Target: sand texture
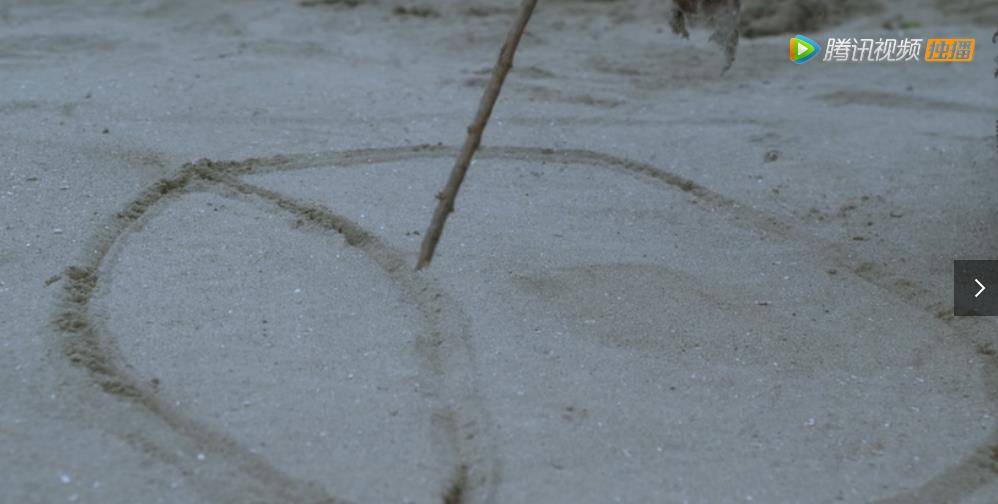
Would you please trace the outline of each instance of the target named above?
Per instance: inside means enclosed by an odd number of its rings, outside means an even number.
[[[513,2],[259,1],[151,1],[9,2],[0,7],[0,406],[0,503],[292,503],[994,502],[998,500],[998,331],[994,318],[952,318],[952,259],[994,257],[998,217],[993,9],[970,2],[746,2],[736,60],[729,70],[707,27],[692,26],[689,40],[673,35],[665,2],[552,0],[537,7],[431,267],[414,272],[420,241],[516,6]],[[785,33],[801,31],[819,42],[831,36],[974,36],[979,57],[970,64],[789,64]],[[821,20],[803,15],[818,4]]]

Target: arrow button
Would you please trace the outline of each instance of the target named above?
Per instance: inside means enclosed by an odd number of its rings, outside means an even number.
[[[998,284],[998,260],[955,260],[954,264],[953,291],[954,316],[998,316],[998,289],[990,289]]]

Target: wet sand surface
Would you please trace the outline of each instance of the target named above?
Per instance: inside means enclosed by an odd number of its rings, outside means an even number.
[[[742,39],[734,66],[722,77],[723,55],[699,29],[688,42],[669,33],[665,4],[558,0],[538,6],[432,267],[413,272],[420,239],[515,8],[512,3],[164,2],[14,3],[0,9],[0,224],[0,346],[0,502],[992,502],[998,499],[998,327],[992,318],[952,318],[952,259],[992,257],[998,245],[996,183],[993,12],[972,2],[887,2],[881,10],[852,12],[807,36],[975,36],[979,55],[970,65],[787,63],[784,35]]]

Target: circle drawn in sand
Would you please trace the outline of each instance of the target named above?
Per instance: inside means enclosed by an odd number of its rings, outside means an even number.
[[[126,417],[115,417],[121,410],[94,412],[113,432],[154,457],[176,467],[212,500],[231,501],[333,502],[333,498],[319,484],[295,479],[240,445],[230,435],[213,428],[159,398],[154,385],[140,382],[91,311],[90,303],[101,277],[103,262],[111,247],[134,227],[153,206],[167,203],[194,186],[220,187],[272,205],[327,230],[341,234],[349,245],[358,248],[388,276],[423,314],[427,328],[417,342],[427,367],[442,375],[439,392],[456,405],[443,413],[455,456],[449,487],[439,489],[446,502],[495,501],[501,472],[491,437],[491,421],[475,387],[475,368],[467,321],[458,304],[431,280],[412,271],[403,254],[357,224],[322,207],[305,203],[240,180],[240,175],[321,167],[376,164],[418,158],[441,158],[455,155],[454,148],[423,146],[346,151],[218,163],[203,161],[185,166],[175,177],[157,182],[115,216],[106,231],[93,238],[93,252],[84,264],[68,268],[64,302],[54,319],[62,334],[59,351],[73,364],[87,370],[91,380],[105,392],[141,409],[128,408]],[[843,248],[817,239],[780,218],[743,205],[678,176],[646,164],[591,151],[506,147],[483,148],[479,157],[589,165],[647,178],[694,196],[704,208],[717,212],[739,226],[759,230],[773,238],[808,244],[820,258],[854,273],[857,278],[881,287],[903,303],[937,312],[933,294],[887,267],[860,261]],[[955,466],[914,491],[884,501],[945,501],[963,498],[994,479],[991,445],[998,442],[998,431],[993,431],[986,443]],[[974,337],[990,331],[984,322],[966,319],[948,322],[953,329]],[[998,401],[998,373],[991,364],[986,377],[991,401]],[[196,463],[177,453],[208,454]],[[150,412],[159,423],[146,421]]]

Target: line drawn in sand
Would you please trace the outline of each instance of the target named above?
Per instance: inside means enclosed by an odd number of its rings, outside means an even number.
[[[57,307],[53,320],[60,333],[54,351],[88,373],[89,379],[105,393],[123,400],[110,403],[84,386],[80,392],[104,426],[149,456],[176,467],[198,490],[214,502],[245,501],[326,503],[340,502],[317,482],[301,481],[270,465],[264,458],[243,448],[230,436],[160,400],[153,388],[137,379],[91,310],[90,302],[101,279],[104,258],[115,243],[137,226],[151,208],[175,201],[186,192],[201,188],[224,188],[267,205],[272,205],[317,224],[318,230],[340,232],[348,244],[363,251],[392,280],[425,317],[425,328],[417,342],[427,372],[437,377],[438,394],[453,406],[439,408],[436,414],[439,428],[446,430],[454,459],[450,486],[439,490],[446,502],[495,502],[501,477],[491,417],[477,390],[474,354],[468,320],[457,303],[429,278],[408,268],[401,251],[394,249],[355,223],[320,206],[305,203],[240,180],[241,175],[312,168],[381,164],[396,161],[453,156],[457,151],[453,147],[419,146],[327,152],[231,162],[202,161],[184,166],[176,176],[156,182],[111,219],[105,229],[92,238],[85,262],[67,268],[63,302]],[[597,166],[688,193],[701,203],[698,207],[721,215],[736,225],[761,232],[775,239],[806,244],[814,253],[814,260],[852,273],[851,278],[878,286],[899,302],[938,316],[941,308],[930,290],[906,278],[900,267],[865,261],[843,245],[818,239],[782,217],[749,207],[679,176],[645,163],[587,150],[516,147],[489,147],[480,149],[478,158]],[[994,446],[998,445],[998,427],[983,444],[957,464],[916,489],[878,502],[937,502],[959,500],[995,480]],[[988,342],[995,332],[989,321],[939,318],[940,325],[970,344]],[[985,379],[990,402],[998,404],[998,363],[989,356]],[[208,463],[199,460],[198,471],[181,453],[208,453]],[[156,421],[147,422],[150,413]]]

